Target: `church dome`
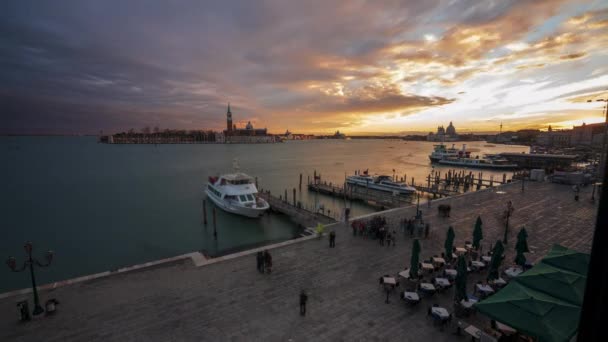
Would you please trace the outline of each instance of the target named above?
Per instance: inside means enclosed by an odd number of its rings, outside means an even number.
[[[249,130],[253,130],[253,126],[250,121],[249,121],[246,126],[246,129]]]
[[[451,135],[452,136],[456,135],[456,130],[451,121],[450,123],[446,130],[447,135]]]

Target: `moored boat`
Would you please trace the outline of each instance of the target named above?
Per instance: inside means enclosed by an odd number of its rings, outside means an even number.
[[[364,187],[375,190],[383,191],[405,195],[411,194],[416,192],[416,188],[406,185],[408,184],[393,181],[391,177],[385,175],[381,175],[374,177],[370,176],[366,171],[362,174],[358,174],[351,176],[347,177],[346,182],[351,185],[354,185]]]
[[[263,199],[257,196],[258,192],[252,177],[240,172],[222,175],[218,177],[209,177],[209,181],[206,190],[207,197],[215,203],[220,208],[228,212],[240,215],[254,218],[263,215],[270,207],[268,203]]]

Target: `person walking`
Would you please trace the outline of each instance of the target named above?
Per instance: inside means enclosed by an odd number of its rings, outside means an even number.
[[[428,238],[430,230],[430,224],[428,223],[426,223],[425,228],[425,238]]]
[[[330,248],[334,248],[335,246],[335,240],[336,234],[334,230],[333,229],[330,233],[329,238],[329,246]]]
[[[306,305],[308,297],[303,289],[302,291],[301,289],[300,298],[300,314],[301,316],[305,316],[306,312]]]
[[[393,243],[393,247],[395,247],[396,243],[397,234],[395,230],[393,229],[392,233],[393,237],[392,241]]]
[[[386,240],[387,242],[387,247],[390,247],[391,245],[392,236],[391,232],[387,232],[387,236]]]
[[[272,258],[271,254],[267,251],[264,251],[264,257],[265,269],[268,274],[270,274],[272,270]]]
[[[257,254],[256,259],[257,257],[257,269],[260,273],[264,273],[264,264],[265,262],[264,257],[264,253],[261,251],[260,250]]]

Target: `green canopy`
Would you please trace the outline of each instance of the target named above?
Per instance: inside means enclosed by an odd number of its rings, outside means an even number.
[[[472,246],[477,250],[478,250],[480,246],[480,242],[483,238],[482,227],[482,221],[480,217],[479,215],[476,221],[473,233],[473,239]]]
[[[585,289],[586,277],[576,273],[554,267],[541,261],[538,265],[514,278],[515,281],[525,286],[550,295],[575,305],[581,305],[582,303]]]
[[[510,326],[541,341],[569,341],[577,330],[584,293],[589,259],[589,255],[565,248],[555,244],[545,258],[529,270],[516,277],[504,288],[492,296],[474,305],[479,311],[495,320]]]
[[[456,285],[455,292],[456,298],[455,298],[458,302],[464,299],[467,299],[466,287],[467,279],[467,265],[464,256],[460,255],[458,258],[457,269],[457,273],[455,281]]]
[[[417,279],[418,274],[419,270],[419,254],[421,249],[420,244],[418,239],[413,240],[412,256],[411,254],[410,269],[410,279]]]
[[[447,260],[451,260],[452,258],[453,248],[453,244],[455,236],[454,229],[450,226],[447,232],[446,239],[444,244],[445,250],[445,256]]]
[[[538,339],[542,342],[549,341],[569,341],[577,331],[580,312],[580,307],[571,304],[546,294],[527,287],[516,282],[512,282],[492,296],[476,304],[475,307],[482,313],[497,321],[504,323],[525,334]]]
[[[571,250],[559,245],[554,245],[552,249],[542,261],[543,262],[558,268],[570,271],[582,275],[586,276],[588,269],[590,255],[573,250]]]
[[[503,258],[504,247],[501,241],[499,239],[495,245],[493,250],[488,274],[487,279],[490,280],[499,279],[499,268]]]

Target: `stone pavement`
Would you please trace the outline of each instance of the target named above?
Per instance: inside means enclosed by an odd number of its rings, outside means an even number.
[[[329,249],[327,238],[307,240],[272,249],[274,272],[268,276],[257,273],[255,255],[247,255],[196,268],[187,258],[151,268],[111,276],[41,292],[41,301],[55,297],[60,303],[56,315],[18,324],[15,302],[23,298],[31,299],[31,294],[0,299],[0,341],[329,341],[469,341],[466,337],[453,336],[454,325],[441,331],[427,318],[426,309],[435,302],[452,311],[453,290],[438,294],[415,307],[408,307],[393,293],[388,304],[384,303],[385,296],[377,280],[383,273],[395,274],[409,264],[412,241],[410,237],[399,234],[396,247],[382,247],[375,241],[352,236],[350,228],[338,223],[334,228],[337,233],[337,247]],[[484,222],[484,250],[503,235],[504,227],[500,214],[511,199],[515,208],[511,223],[511,232],[507,252],[506,264],[514,258],[515,237],[519,227],[525,223],[529,234],[530,260],[540,259],[555,242],[587,253],[590,249],[597,206],[589,202],[591,188],[583,188],[580,202],[574,202],[571,187],[551,184],[526,183],[526,191],[522,194],[518,183],[497,188],[434,201],[431,209],[421,205],[425,219],[431,223],[431,236],[422,242],[421,259],[441,253],[448,225],[455,227],[457,247],[471,238],[474,221],[480,213]],[[385,213],[390,224],[399,232],[398,219],[415,215],[415,207],[393,209]],[[309,293],[307,317],[299,317],[298,295],[302,288]],[[451,203],[451,218],[438,218],[436,207],[439,203]],[[478,327],[489,323],[481,314],[471,319]],[[476,280],[484,277],[485,273],[469,277],[469,293]]]

